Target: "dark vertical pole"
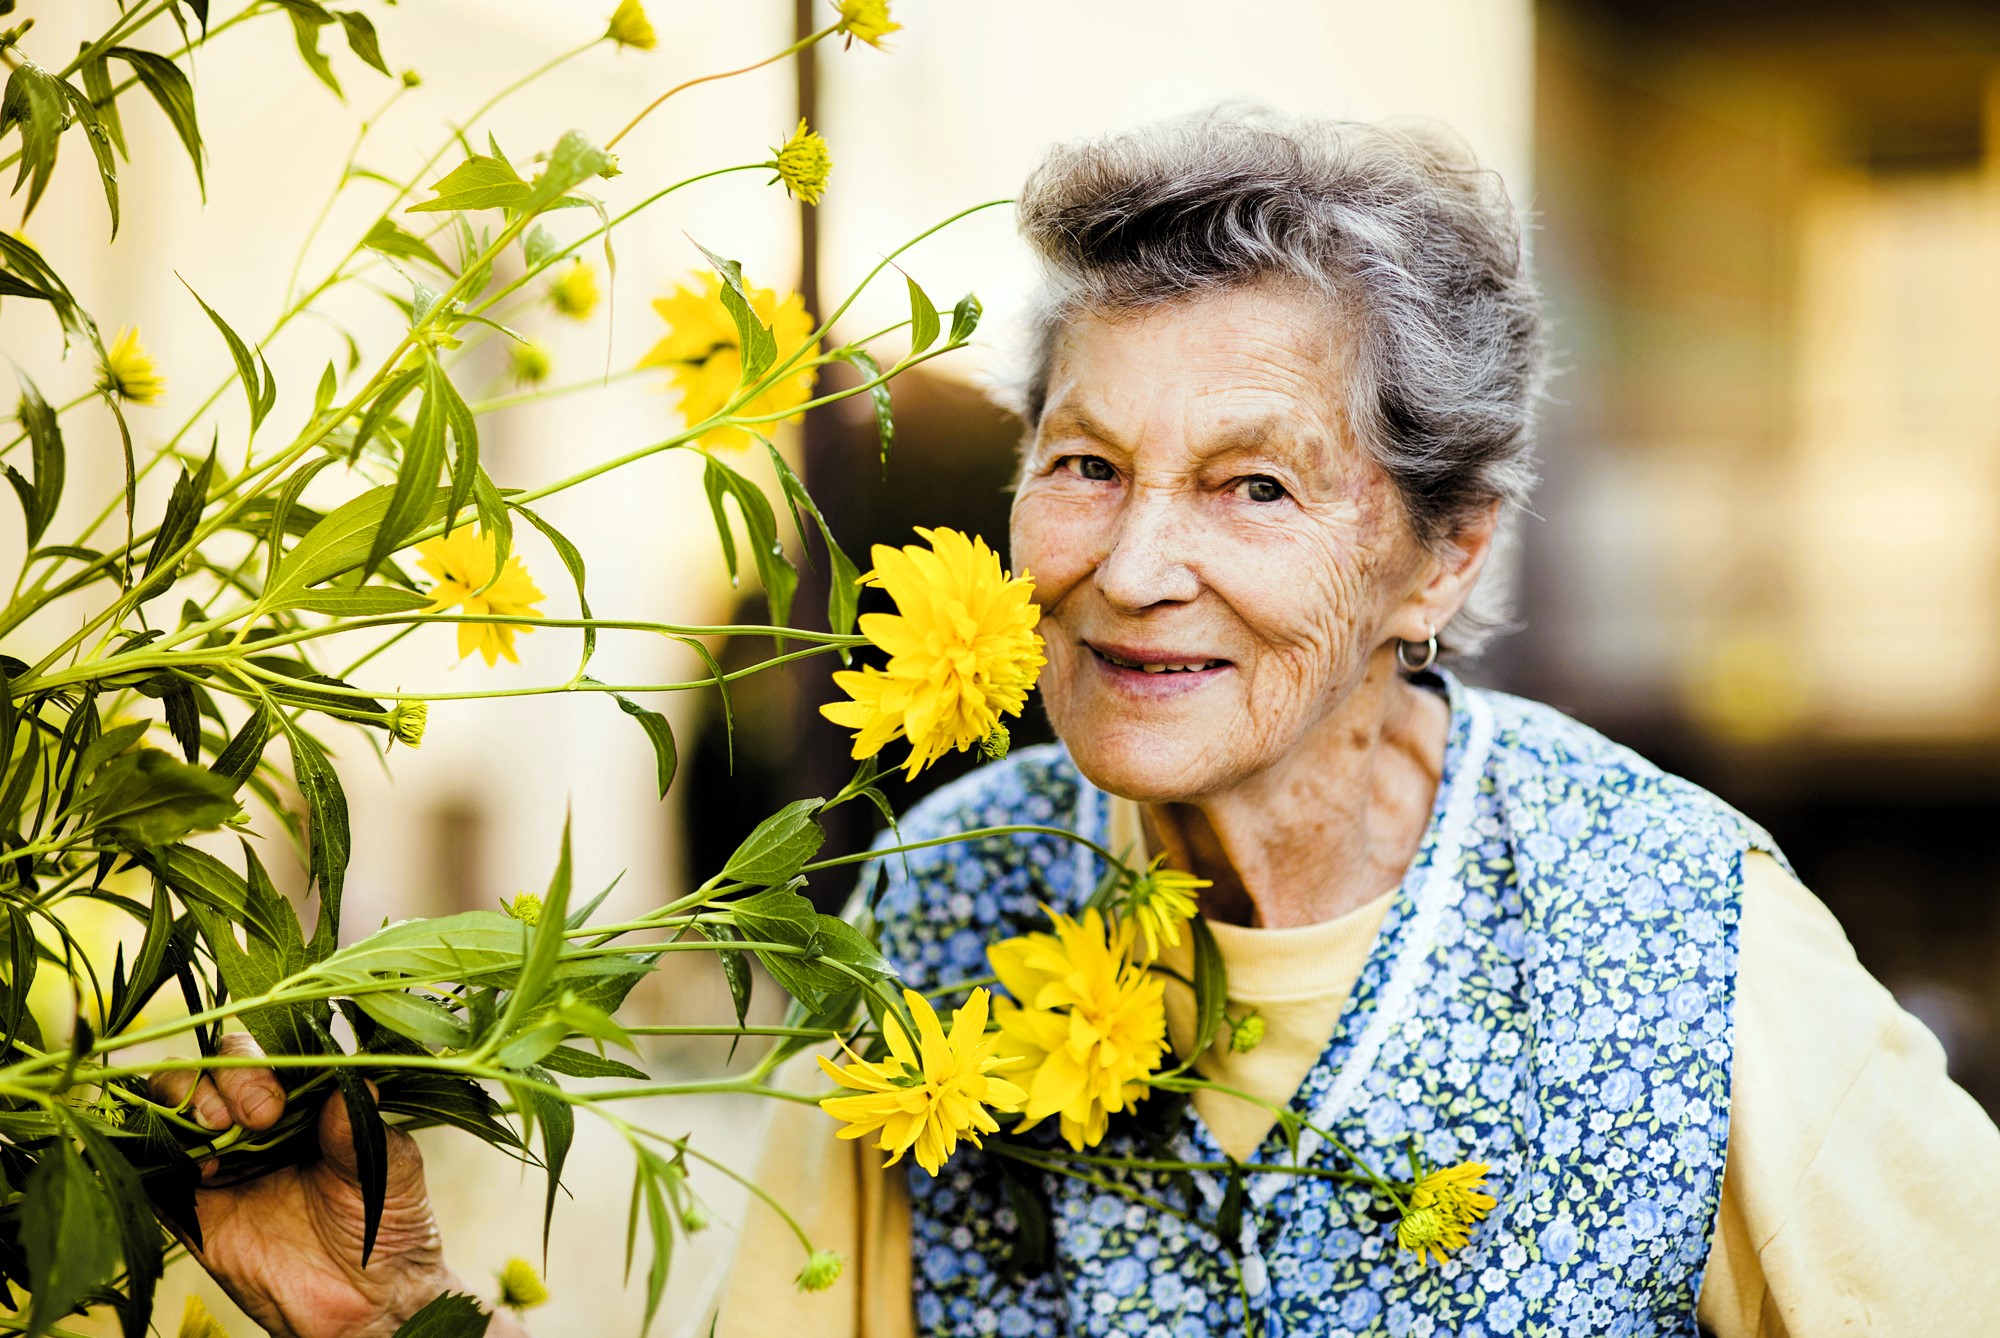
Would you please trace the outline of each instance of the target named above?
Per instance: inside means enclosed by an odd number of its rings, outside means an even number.
[[[795,797],[834,794],[845,784],[851,771],[844,732],[831,728],[819,714],[819,706],[840,696],[830,681],[831,663],[816,658],[796,665],[796,718],[793,723],[797,768]],[[839,426],[828,406],[806,412],[801,428],[802,477],[831,524],[839,528],[848,515],[851,490],[841,467]],[[798,202],[800,249],[798,288],[807,310],[817,318],[823,315],[817,207]],[[828,855],[863,849],[868,839],[866,804],[849,804],[828,814]],[[829,565],[817,553],[812,567],[803,571],[794,616],[801,626],[823,627]],[[817,46],[803,49],[795,59],[797,117],[820,130]],[[801,41],[816,30],[814,0],[794,0],[794,41]],[[830,886],[813,890],[836,905],[845,896],[845,887]],[[824,371],[819,388],[828,386]]]

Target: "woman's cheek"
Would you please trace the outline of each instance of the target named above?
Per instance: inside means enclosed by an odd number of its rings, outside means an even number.
[[[1089,572],[1100,525],[1093,507],[1075,500],[1051,496],[1030,483],[1018,495],[1011,515],[1010,554],[1014,571],[1028,573],[1034,581],[1036,602],[1049,611]]]

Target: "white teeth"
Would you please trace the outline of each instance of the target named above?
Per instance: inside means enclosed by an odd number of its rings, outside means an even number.
[[[1215,660],[1181,663],[1144,663],[1127,660],[1106,652],[1099,651],[1100,656],[1116,666],[1130,670],[1137,670],[1150,674],[1197,672],[1218,666],[1222,662]]]

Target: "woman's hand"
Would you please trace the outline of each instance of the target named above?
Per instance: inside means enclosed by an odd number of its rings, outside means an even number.
[[[245,1313],[278,1338],[389,1338],[404,1321],[445,1290],[467,1290],[444,1264],[441,1237],[429,1205],[420,1152],[408,1133],[388,1129],[386,1195],[378,1233],[367,1267],[362,1268],[363,1205],[346,1102],[327,1100],[317,1123],[320,1159],[226,1188],[199,1188],[195,1197],[203,1246],[189,1249]],[[161,1099],[179,1104],[193,1090],[189,1110],[196,1121],[218,1132],[236,1124],[253,1133],[270,1128],[284,1112],[286,1094],[271,1069],[241,1067],[197,1076],[188,1072],[162,1073],[151,1084]],[[224,1035],[218,1052],[238,1056],[262,1055],[250,1035]],[[503,1317],[497,1316],[488,1338],[521,1332]],[[213,1160],[204,1166],[204,1179],[218,1168]]]

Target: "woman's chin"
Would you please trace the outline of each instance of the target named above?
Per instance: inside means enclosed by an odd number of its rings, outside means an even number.
[[[1063,734],[1063,741],[1078,769],[1097,789],[1141,803],[1172,803],[1190,801],[1224,784],[1223,768],[1217,764],[1230,754],[1224,740],[1189,739],[1185,734],[1143,729],[1089,729]]]

